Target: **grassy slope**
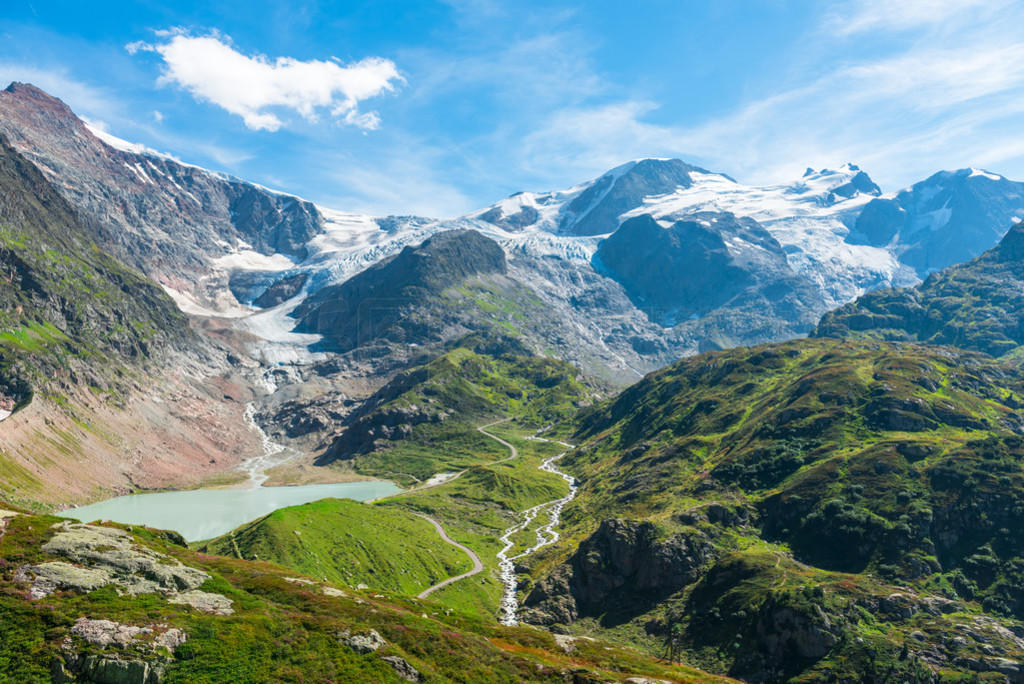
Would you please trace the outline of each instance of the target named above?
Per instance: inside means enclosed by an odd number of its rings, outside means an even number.
[[[362,583],[374,590],[414,595],[443,579],[468,571],[472,564],[464,553],[441,540],[429,522],[407,511],[392,507],[376,506],[345,499],[326,499],[308,504],[282,509],[205,544],[198,550],[220,555],[272,561],[337,585],[354,587]]]
[[[496,616],[502,592],[495,555],[502,547],[497,538],[514,523],[518,512],[566,494],[567,486],[561,478],[536,469],[544,458],[564,450],[556,445],[525,439],[534,429],[501,423],[487,430],[516,445],[520,457],[503,463],[471,466],[455,480],[427,489],[413,490],[373,504],[342,500],[326,500],[283,509],[203,545],[201,551],[269,561],[343,585],[365,584],[372,589],[414,595],[441,580],[467,571],[472,567],[466,555],[444,542],[427,522],[413,512],[429,514],[440,522],[452,538],[476,551],[487,568],[485,572],[434,593],[431,600],[486,618]],[[517,538],[517,549],[532,542],[536,526],[546,521],[540,519]],[[509,456],[507,448],[500,458]]]
[[[498,538],[518,520],[518,513],[531,507],[565,495],[567,489],[564,481],[557,476],[539,471],[537,467],[545,457],[552,455],[553,451],[551,444],[524,439],[534,430],[507,424],[487,430],[515,445],[519,453],[519,458],[500,464],[474,466],[457,479],[443,485],[422,491],[414,491],[394,497],[381,503],[390,506],[403,507],[429,514],[443,524],[451,537],[476,551],[487,568],[481,575],[451,585],[432,595],[436,601],[487,617],[496,617],[503,587],[498,578],[496,553],[503,547]],[[523,531],[516,541],[520,544],[531,542],[534,529],[545,520],[537,520],[534,526]]]
[[[284,580],[296,574],[273,565],[195,553],[173,543],[173,538],[155,531],[134,528],[135,542],[212,574],[202,589],[225,595],[234,601],[235,615],[221,617],[170,604],[156,593],[122,597],[108,587],[83,594],[63,591],[36,602],[28,598],[24,583],[12,580],[18,566],[47,559],[39,548],[49,537],[56,518],[24,515],[8,520],[6,533],[0,536],[0,681],[49,682],[50,668],[77,617],[83,616],[139,625],[159,624],[182,629],[189,635],[186,645],[179,647],[163,682],[292,681],[400,682],[379,656],[396,654],[411,663],[432,682],[562,682],[566,671],[583,668],[620,682],[631,674],[685,681],[705,680],[700,672],[655,662],[636,652],[600,643],[582,643],[571,657],[560,651],[548,634],[524,628],[506,628],[459,613],[439,612],[427,603],[349,592],[339,597],[325,596],[315,582],[299,583]],[[334,636],[345,629],[360,633],[375,628],[390,644],[376,654],[356,655]],[[95,653],[99,651],[75,638],[68,641],[76,648]],[[117,647],[107,647],[106,653],[123,654]]]

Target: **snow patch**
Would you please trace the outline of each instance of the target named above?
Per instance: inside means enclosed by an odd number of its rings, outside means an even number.
[[[250,315],[252,310],[238,305],[226,309],[222,311],[209,308],[199,303],[193,295],[177,290],[161,283],[162,288],[172,299],[181,311],[187,314],[207,317],[240,318]]]
[[[213,265],[217,268],[228,270],[283,271],[294,267],[295,263],[283,254],[265,255],[250,249],[246,249],[219,257],[213,260]]]
[[[970,169],[971,173],[968,177],[983,177],[992,180],[1004,180],[1004,177],[999,175],[988,172],[981,169],[973,168]]]
[[[120,151],[174,161],[177,163],[182,163],[171,155],[159,152],[142,144],[129,142],[104,131],[85,120],[85,127],[96,137],[111,147]]]

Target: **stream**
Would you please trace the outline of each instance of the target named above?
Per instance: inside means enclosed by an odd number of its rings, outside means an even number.
[[[518,608],[515,562],[558,540],[561,536],[557,529],[563,509],[576,495],[578,487],[575,478],[557,468],[554,464],[572,450],[574,446],[563,442],[556,442],[567,448],[565,452],[545,459],[538,469],[561,476],[569,485],[569,493],[564,497],[537,505],[521,513],[522,518],[519,522],[507,529],[500,539],[505,547],[498,553],[500,578],[505,588],[501,603],[499,620],[503,625],[514,626],[518,624],[517,614]],[[528,527],[542,513],[549,516],[548,522],[537,529],[535,544],[519,554],[509,557],[509,552],[515,547],[514,536]],[[550,441],[535,436],[534,439],[541,441]]]
[[[268,436],[255,419],[255,405],[250,401],[246,406],[244,417],[249,424],[258,432],[262,440],[263,454],[247,459],[238,468],[249,475],[249,487],[254,488],[261,487],[269,478],[267,471],[290,460],[300,454],[295,449],[276,443]]]

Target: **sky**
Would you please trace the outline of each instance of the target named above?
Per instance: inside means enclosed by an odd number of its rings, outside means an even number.
[[[613,0],[560,1],[440,0],[177,2],[170,0],[3,0],[0,10],[0,81],[31,82],[67,102],[77,114],[112,134],[192,163],[305,197],[330,208],[384,215],[457,216],[522,190],[540,191],[570,187],[637,157],[676,157],[751,184],[787,182],[805,171],[856,162],[886,190],[896,190],[942,170],[976,166],[1024,181],[1024,3],[1014,0]]]

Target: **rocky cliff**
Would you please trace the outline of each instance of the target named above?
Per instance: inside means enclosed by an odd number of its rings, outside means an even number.
[[[806,329],[824,304],[819,294],[793,271],[780,244],[754,220],[720,212],[698,212],[664,226],[646,214],[626,220],[618,230],[600,243],[594,262],[622,284],[635,304],[652,319],[668,327],[715,312],[723,314],[726,309],[737,318],[743,317],[748,307],[763,314],[769,312],[780,321],[786,321],[795,333]]]

